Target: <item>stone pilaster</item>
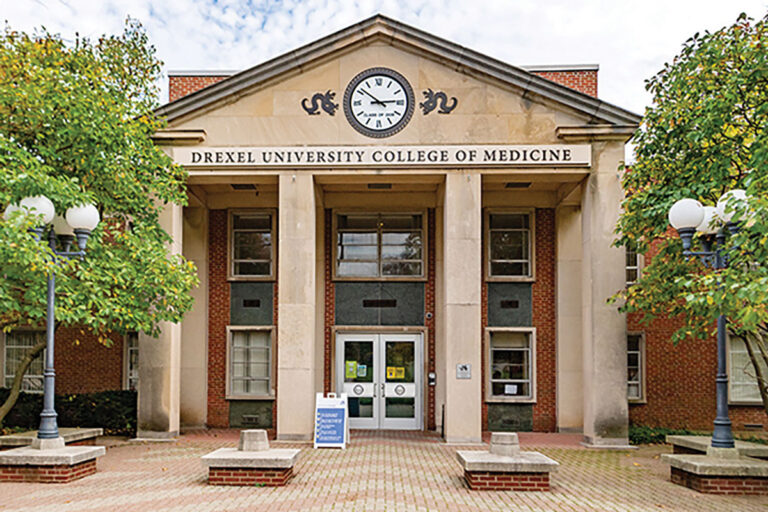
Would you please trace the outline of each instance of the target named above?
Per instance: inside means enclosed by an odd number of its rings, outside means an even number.
[[[143,334],[139,335],[138,431],[137,438],[159,438],[172,437],[178,434],[180,423],[180,405],[181,341],[182,325],[162,321],[160,337],[154,339]],[[183,239],[183,215],[181,205],[169,204],[160,215],[160,226],[173,238],[169,248],[171,254],[181,254]]]
[[[607,299],[625,286],[625,265],[623,248],[612,247],[622,196],[618,169],[624,157],[624,141],[611,140],[593,142],[593,169],[584,187],[582,195],[582,323],[583,355],[584,435],[585,444],[597,446],[628,445],[628,406],[626,392],[626,316],[619,313],[617,304],[607,304]]]
[[[278,279],[279,287],[277,341],[278,345],[277,432],[278,439],[311,439],[313,431],[315,382],[316,260],[316,220],[315,193],[312,174],[286,172],[279,176]]]
[[[444,304],[442,321],[445,340],[445,416],[444,433],[446,441],[451,443],[480,442],[482,425],[481,358],[482,343],[481,310],[482,248],[482,212],[481,177],[477,172],[447,173],[443,211],[443,273]],[[456,370],[457,364],[471,364],[471,379],[457,379]]]

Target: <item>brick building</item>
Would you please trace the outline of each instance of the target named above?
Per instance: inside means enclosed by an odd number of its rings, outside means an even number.
[[[605,301],[641,269],[640,258],[610,246],[622,196],[617,170],[624,160],[624,144],[639,125],[639,116],[597,99],[597,66],[514,67],[379,15],[242,72],[171,72],[170,102],[158,110],[170,123],[155,139],[189,174],[189,205],[169,205],[160,220],[175,242],[172,248],[197,264],[200,280],[193,309],[180,325],[164,325],[159,339],[132,336],[105,350],[86,336],[77,348],[66,335],[57,340],[58,390],[138,385],[140,435],[170,436],[183,427],[265,427],[284,439],[306,439],[312,435],[315,392],[347,392],[353,429],[439,429],[448,441],[478,441],[483,430],[582,431],[590,444],[626,444],[628,421],[708,427],[714,414],[714,345],[672,347],[667,341],[674,322],[659,322],[646,329]],[[760,408],[747,404],[734,410],[739,423],[764,423]],[[6,339],[3,354],[10,354],[29,337],[15,333]]]

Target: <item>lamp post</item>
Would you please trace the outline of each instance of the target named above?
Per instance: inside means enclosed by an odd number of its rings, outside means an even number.
[[[42,448],[63,446],[63,440],[60,440],[54,403],[55,387],[54,352],[55,308],[55,264],[60,259],[83,258],[85,254],[86,244],[92,230],[98,225],[100,218],[98,211],[94,205],[83,205],[74,207],[67,210],[64,218],[55,215],[54,205],[46,196],[40,196],[23,198],[18,205],[12,204],[7,207],[3,216],[8,221],[16,211],[23,211],[40,219],[40,224],[30,230],[37,241],[44,240],[50,249],[54,263],[48,275],[47,290],[46,347],[44,374],[44,386],[43,409],[40,416],[40,425],[35,446]],[[72,250],[72,242],[76,242],[77,250]]]
[[[697,257],[707,266],[715,270],[726,269],[729,263],[723,251],[724,245],[728,236],[736,234],[741,227],[733,221],[734,208],[745,201],[746,193],[742,190],[733,190],[724,194],[719,200],[716,207],[702,206],[699,201],[692,199],[680,199],[670,209],[668,218],[671,225],[677,230],[682,242],[684,255],[689,258]],[[711,444],[712,448],[731,448],[735,447],[728,411],[728,378],[726,368],[726,316],[720,313],[717,320],[717,364],[716,387],[716,415],[712,440]],[[698,231],[702,236],[702,251],[691,251],[693,235]]]

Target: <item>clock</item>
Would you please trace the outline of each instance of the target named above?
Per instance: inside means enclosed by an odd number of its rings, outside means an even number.
[[[400,73],[387,68],[378,67],[368,69],[360,73],[352,79],[345,90],[343,104],[345,115],[351,126],[364,135],[376,138],[382,138],[391,136],[403,129],[411,119],[415,106],[413,90],[407,80]]]

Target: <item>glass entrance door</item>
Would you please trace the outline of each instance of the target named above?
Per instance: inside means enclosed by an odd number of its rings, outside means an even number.
[[[365,429],[410,429],[417,430],[421,428],[421,387],[422,383],[421,334],[352,334],[346,333],[337,335],[337,391],[347,393],[349,400],[350,427]]]

